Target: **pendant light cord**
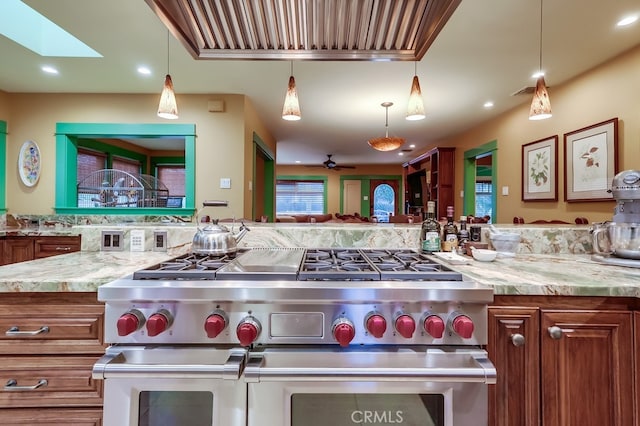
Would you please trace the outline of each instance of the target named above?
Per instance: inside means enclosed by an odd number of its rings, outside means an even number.
[[[389,106],[385,106],[386,113],[385,128],[386,132],[385,133],[385,137],[388,138],[388,110]]]
[[[542,53],[543,39],[542,41],[543,35],[543,0],[540,0],[540,23],[539,44],[539,72],[542,73]]]
[[[169,46],[170,38],[169,31],[167,31],[167,72],[168,76],[170,74],[169,63]]]

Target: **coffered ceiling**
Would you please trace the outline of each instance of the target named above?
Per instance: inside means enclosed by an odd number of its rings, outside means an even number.
[[[414,143],[413,154],[444,138],[449,137],[516,106],[531,101],[530,95],[512,95],[535,82],[530,75],[539,68],[540,2],[536,0],[393,1],[389,0],[264,0],[248,1],[222,0],[24,0],[29,5],[99,52],[103,58],[43,57],[0,35],[0,90],[12,93],[142,93],[159,94],[167,67],[167,26],[172,27],[169,45],[171,72],[179,104],[181,94],[245,94],[278,142],[277,159],[278,164],[321,164],[329,153],[338,164],[362,164],[401,163],[406,159],[395,152],[376,152],[367,145],[366,139],[384,135],[385,111],[379,104],[386,101],[395,103],[389,110],[389,134],[406,138],[405,148]],[[626,14],[640,14],[639,0],[561,0],[545,0],[543,19],[543,64],[553,106],[553,88],[639,44],[640,24],[618,29],[616,22]],[[421,121],[404,120],[413,72],[418,74],[428,115]],[[290,123],[279,118],[292,65],[303,119]],[[42,65],[54,65],[61,71],[56,77],[41,73]],[[153,73],[145,77],[135,72],[139,65],[146,65]],[[193,122],[184,113],[177,122]],[[491,109],[482,108],[486,100],[495,103]],[[155,111],[150,111],[149,122],[156,122]],[[179,11],[183,18],[169,18]]]

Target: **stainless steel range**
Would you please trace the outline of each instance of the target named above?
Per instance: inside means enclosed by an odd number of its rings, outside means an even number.
[[[468,280],[430,256],[406,249],[345,249],[261,248],[241,250],[229,256],[181,256],[98,288],[98,299],[105,302],[105,340],[112,345],[94,368],[94,378],[105,379],[104,425],[199,424],[205,425],[296,426],[372,424],[433,425],[479,425],[487,423],[487,384],[495,383],[496,372],[482,346],[487,344],[487,306],[493,299],[493,290]]]

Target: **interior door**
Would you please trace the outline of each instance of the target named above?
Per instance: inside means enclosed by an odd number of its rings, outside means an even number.
[[[383,179],[372,179],[370,182],[370,191],[369,195],[370,205],[370,216],[377,216],[379,221],[386,221],[381,219],[386,215],[387,219],[390,211],[393,215],[399,214],[399,185],[397,180]],[[380,190],[388,188],[382,185],[386,185],[391,188],[392,193],[391,198],[387,199],[386,194],[389,192]]]
[[[354,214],[355,212],[360,213],[361,205],[360,199],[361,195],[361,180],[344,180],[343,183],[343,209],[342,214]]]

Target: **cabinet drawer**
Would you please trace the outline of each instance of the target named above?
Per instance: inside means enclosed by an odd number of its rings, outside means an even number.
[[[83,426],[98,426],[102,425],[102,409],[98,408],[66,409],[51,408],[43,409],[26,409],[12,408],[10,409],[0,409],[0,422],[3,426],[24,425],[60,425]]]
[[[74,252],[80,251],[81,245],[81,236],[71,236],[69,237],[40,237],[35,239],[34,256],[36,259],[59,255]]]
[[[5,408],[13,407],[17,408],[43,406],[65,406],[69,407],[98,406],[102,405],[102,381],[92,379],[91,375],[93,366],[99,356],[0,356],[0,407]],[[38,383],[45,380],[47,384],[34,388]],[[23,389],[17,391],[16,386]],[[7,385],[14,382],[14,386]]]
[[[72,307],[60,305],[31,305],[27,307],[12,305],[0,305],[0,354],[94,354],[100,354],[104,352],[103,338],[104,318],[104,307],[100,305],[76,305]]]

